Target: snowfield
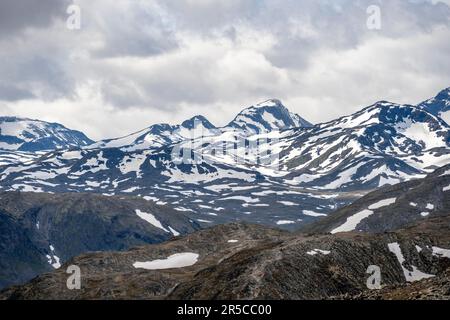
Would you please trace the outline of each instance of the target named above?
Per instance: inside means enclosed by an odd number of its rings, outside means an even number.
[[[354,231],[361,222],[365,219],[374,214],[374,210],[389,206],[396,202],[397,198],[388,198],[390,199],[385,199],[377,202],[369,206],[368,209],[362,211],[355,214],[350,217],[348,217],[346,222],[340,226],[331,231],[332,235],[337,233]]]
[[[331,234],[354,231],[360,222],[373,214],[374,212],[370,210],[364,210],[360,212],[359,212],[354,215],[350,217],[348,217],[346,222],[340,226],[336,228],[331,231]]]
[[[445,249],[433,246],[432,249],[433,255],[440,257],[445,257],[450,259],[450,249]]]
[[[395,203],[397,199],[398,198],[392,198],[388,199],[382,200],[376,203],[369,206],[368,209],[371,210],[375,210],[384,207],[389,206]]]
[[[137,262],[133,263],[133,268],[139,268],[149,270],[159,270],[177,268],[181,268],[191,266],[195,264],[198,260],[199,256],[200,255],[196,253],[187,252],[181,253],[174,254],[165,259],[160,259],[151,261],[143,262]]]
[[[144,212],[138,209],[135,210],[136,213],[139,217],[153,225],[153,226],[162,230],[168,233],[172,233],[174,236],[178,236],[181,234],[172,228],[170,227],[169,226],[169,230],[165,228],[159,220],[152,214]]]

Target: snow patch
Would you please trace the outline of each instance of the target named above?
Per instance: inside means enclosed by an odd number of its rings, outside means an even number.
[[[449,249],[445,249],[433,246],[432,248],[432,252],[434,256],[450,258],[450,251]]]
[[[296,206],[299,204],[293,203],[295,202],[285,201],[279,201],[277,202],[286,206]]]
[[[179,236],[180,234],[180,233],[171,227],[169,225],[169,229],[174,236]]]
[[[164,227],[163,226],[159,220],[153,215],[149,213],[144,212],[138,209],[135,210],[135,211],[138,216],[142,219],[148,222],[153,225],[153,226],[162,230],[168,233],[171,233],[171,231],[170,231]]]
[[[373,204],[368,207],[369,210],[375,210],[384,207],[389,206],[395,203],[397,199],[398,198],[389,198],[391,199],[387,199],[379,201],[378,202]]]
[[[318,254],[327,255],[328,255],[332,252],[330,251],[317,249],[313,249],[313,250],[307,252],[307,254],[313,256]]]
[[[280,225],[286,225],[293,224],[297,223],[295,221],[287,220],[280,220],[275,224]]]
[[[347,220],[345,223],[331,231],[331,234],[334,234],[342,232],[347,232],[354,231],[359,223],[363,220],[372,215],[374,212],[370,210],[364,210],[362,211],[357,213],[347,218]]]
[[[53,245],[50,245],[49,248],[51,253],[46,255],[48,262],[54,269],[59,269],[61,266],[60,258],[55,254],[55,249]]]
[[[420,280],[430,278],[435,276],[433,275],[432,275],[424,273],[417,269],[417,267],[411,265],[412,271],[408,270],[403,264],[405,263],[405,259],[402,253],[400,246],[397,242],[393,243],[389,243],[388,246],[389,250],[395,255],[402,268],[405,278],[407,282],[411,282],[420,281]]]
[[[318,213],[317,213],[313,211],[307,210],[303,210],[303,215],[315,217],[327,216],[326,214]]]
[[[195,264],[198,260],[199,254],[188,252],[180,253],[172,255],[165,259],[160,259],[151,261],[143,262],[135,262],[133,265],[134,268],[139,268],[149,270],[159,270],[177,268],[181,268],[191,266]]]

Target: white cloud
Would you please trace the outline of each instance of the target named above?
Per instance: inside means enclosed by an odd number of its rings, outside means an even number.
[[[380,1],[383,19],[382,30],[374,32],[366,29],[366,7],[373,1],[365,0],[336,2],[311,0],[299,1],[201,0],[133,1],[77,0],[82,10],[82,30],[68,31],[63,20],[56,20],[46,28],[41,26],[25,28],[20,35],[0,39],[1,52],[0,83],[0,113],[26,116],[60,122],[73,128],[82,130],[95,139],[125,134],[158,122],[176,123],[196,114],[202,114],[218,125],[225,125],[244,107],[274,97],[282,99],[289,108],[313,122],[325,121],[352,112],[381,99],[407,103],[416,103],[432,96],[450,83],[448,59],[450,51],[450,8],[443,3],[399,0]]]

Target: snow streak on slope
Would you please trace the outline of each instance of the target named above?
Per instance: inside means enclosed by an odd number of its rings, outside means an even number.
[[[420,281],[420,280],[430,278],[435,276],[433,275],[427,274],[418,270],[418,268],[412,265],[411,264],[410,268],[405,267],[405,259],[402,252],[399,244],[395,242],[396,243],[392,243],[388,244],[388,247],[391,252],[396,256],[403,270],[405,278],[407,282],[411,282]]]

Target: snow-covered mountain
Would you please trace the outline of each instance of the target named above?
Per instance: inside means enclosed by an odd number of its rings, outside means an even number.
[[[311,127],[313,125],[298,115],[290,112],[282,103],[282,102],[276,99],[271,99],[248,108],[239,113],[233,121],[228,124],[227,128],[240,129],[254,134],[258,134],[266,132],[270,132],[276,130],[283,130],[304,127]]]
[[[413,106],[395,104],[382,101],[351,115],[326,123],[317,125],[310,129],[296,132],[286,139],[291,141],[281,152],[281,161],[282,169],[293,184],[325,189],[355,189],[380,187],[386,184],[392,184],[421,175],[450,162],[450,128],[448,124],[438,117],[426,111]]]
[[[246,136],[275,131],[304,127],[311,127],[311,124],[296,114],[292,113],[278,100],[273,99],[255,105],[245,109],[237,115],[235,119],[226,126],[219,128],[215,126],[204,117],[200,115],[195,116],[178,125],[160,124],[156,124],[144,129],[126,136],[118,138],[103,140],[88,146],[87,149],[104,148],[120,148],[125,151],[152,149],[159,148],[163,146],[188,140],[200,137],[206,137],[219,136],[225,133],[230,137],[230,132],[234,132],[234,135],[242,135]]]
[[[105,148],[120,148],[127,151],[131,151],[153,149],[185,140],[190,139],[199,133],[206,135],[217,135],[220,131],[203,116],[196,116],[185,121],[181,125],[156,124],[144,129],[126,136],[118,138],[103,140],[90,145],[87,147],[88,149]]]
[[[403,105],[382,101],[355,113],[329,122],[312,126],[291,113],[279,102],[272,100],[242,111],[229,125],[218,129],[203,117],[195,117],[177,126],[157,125],[123,138],[103,141],[78,150],[58,150],[24,161],[17,160],[0,166],[0,189],[42,192],[91,192],[109,195],[128,194],[139,196],[159,204],[168,204],[204,225],[243,220],[295,229],[301,225],[328,214],[337,208],[350,203],[373,189],[424,176],[438,167],[450,163],[450,126],[437,115],[420,106]],[[191,162],[179,162],[175,151],[182,147],[191,148],[200,158]],[[226,153],[220,152],[225,146],[231,146]],[[264,157],[271,157],[272,162],[266,163]],[[267,141],[264,145],[259,144],[260,139]],[[268,152],[261,157],[261,149]],[[239,138],[246,143],[238,144]]]
[[[57,123],[50,123],[42,121],[23,118],[11,117],[0,117],[0,149],[6,150],[29,151],[38,151],[60,149],[65,149],[73,147],[83,147],[94,142],[88,138],[81,132],[69,129]]]
[[[440,117],[450,125],[450,87],[443,90],[435,97],[431,99],[425,101],[419,104],[419,108],[429,111],[431,113]]]

